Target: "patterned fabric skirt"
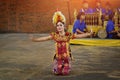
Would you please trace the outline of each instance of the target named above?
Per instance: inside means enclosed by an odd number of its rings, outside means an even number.
[[[54,59],[53,66],[53,70],[54,74],[59,75],[68,75],[70,71],[71,67],[71,60],[69,59]]]

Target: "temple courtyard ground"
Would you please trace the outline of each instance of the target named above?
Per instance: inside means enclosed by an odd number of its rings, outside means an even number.
[[[72,69],[69,75],[65,76],[57,76],[52,73],[52,65],[54,50],[55,50],[54,45],[54,41],[50,40],[51,41],[39,42],[33,42],[29,40],[28,34],[24,33],[23,34],[19,33],[13,33],[9,34],[5,33],[7,34],[0,34],[0,80],[120,80],[120,47],[109,47],[93,46],[73,45],[71,45],[72,53],[74,58],[73,59],[71,63],[72,63]],[[49,35],[47,34],[32,34],[36,37],[39,37]]]

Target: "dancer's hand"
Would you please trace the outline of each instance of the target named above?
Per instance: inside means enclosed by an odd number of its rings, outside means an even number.
[[[93,36],[94,34],[94,32],[85,33],[89,36]]]
[[[120,36],[120,34],[118,30],[117,35],[119,38]]]
[[[31,34],[29,34],[29,39],[32,40],[33,40],[33,35]]]

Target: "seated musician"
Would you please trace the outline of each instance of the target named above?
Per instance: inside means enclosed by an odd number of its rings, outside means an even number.
[[[104,17],[104,20],[108,20],[109,19],[109,15],[112,15],[113,13],[113,9],[112,11],[111,4],[108,2],[106,2],[105,7],[105,13],[103,17]]]
[[[101,11],[102,17],[101,15],[102,25],[103,25],[104,20],[105,10],[102,6],[102,4],[100,0],[96,0],[95,4],[96,2],[96,6],[93,10],[94,13],[100,13]]]
[[[77,19],[74,24],[73,27],[73,33],[82,34],[86,32],[87,30],[85,22],[85,13],[81,12],[79,14],[78,12]]]
[[[108,2],[106,2],[105,9],[105,13],[106,15],[110,15],[114,12],[113,11],[111,7],[111,4]]]
[[[109,39],[114,38],[115,38],[117,31],[116,32],[114,26],[113,17],[114,15],[112,13],[110,16],[109,14],[109,19],[107,23],[106,30],[107,34],[107,38],[111,38]]]
[[[90,7],[89,9],[89,5],[87,1],[83,1],[82,5],[83,3],[83,8],[81,8],[80,12],[84,12],[85,14],[89,14],[93,13],[93,11]]]

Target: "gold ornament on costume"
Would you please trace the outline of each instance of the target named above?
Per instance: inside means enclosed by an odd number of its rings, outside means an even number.
[[[62,22],[66,23],[66,21],[65,17],[62,13],[61,11],[58,11],[54,13],[53,17],[52,21],[53,19],[53,21],[54,27],[58,21],[62,21]]]

